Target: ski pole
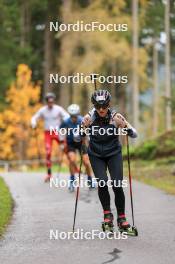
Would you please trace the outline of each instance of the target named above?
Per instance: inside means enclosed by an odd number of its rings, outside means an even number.
[[[57,178],[59,178],[60,170],[61,172],[61,168],[63,161],[63,157],[65,152],[65,148],[64,144],[62,148],[62,144],[60,147],[60,151],[61,150],[59,154],[60,154],[61,158],[60,160],[59,158],[58,169]]]
[[[80,187],[80,183],[81,177],[80,179],[81,175],[82,165],[83,160],[82,155],[82,145],[81,147],[81,151],[80,160],[80,164],[78,178],[78,184],[76,194],[76,198],[75,205],[74,214],[73,229],[73,234],[75,230],[76,215],[77,213],[78,200],[79,198]]]
[[[129,146],[129,142],[128,135],[126,135],[127,149],[127,155],[128,167],[129,177],[130,191],[131,205],[132,217],[133,227],[134,225],[134,216],[133,201],[132,186],[132,178],[131,174],[130,159],[130,155]]]
[[[91,74],[91,80],[94,81],[95,92],[97,90],[97,86],[96,82],[97,74]],[[93,79],[93,77],[94,77],[94,78]]]

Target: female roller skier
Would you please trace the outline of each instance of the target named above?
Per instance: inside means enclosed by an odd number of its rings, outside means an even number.
[[[91,129],[90,138],[88,149],[88,153],[91,165],[96,178],[98,182],[103,181],[104,185],[98,184],[98,194],[104,213],[104,222],[103,229],[113,230],[113,214],[111,213],[110,198],[107,181],[108,181],[107,172],[107,168],[109,172],[112,182],[112,187],[115,197],[115,204],[117,211],[117,220],[118,226],[120,230],[129,230],[130,225],[126,219],[125,214],[125,197],[123,189],[120,183],[122,182],[123,178],[123,168],[121,146],[116,130],[123,129],[129,136],[133,138],[137,137],[137,133],[135,129],[129,124],[123,116],[115,111],[111,110],[110,106],[111,94],[106,90],[98,90],[93,93],[91,99],[92,104],[94,105],[94,109],[84,116],[83,122],[84,130],[85,132],[86,128]],[[100,132],[97,128],[106,130],[105,134]],[[95,128],[95,132],[93,132],[93,128]],[[111,133],[107,133],[108,130]]]

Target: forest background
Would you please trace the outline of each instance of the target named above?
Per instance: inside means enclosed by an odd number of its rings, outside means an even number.
[[[128,84],[98,84],[98,88],[106,88],[112,93],[112,105],[129,120],[139,131],[139,139],[136,147],[131,150],[131,156],[137,161],[137,166],[144,167],[143,162],[149,161],[145,166],[146,172],[142,173],[147,176],[147,169],[154,168],[158,164],[164,166],[164,171],[174,184],[173,167],[175,150],[174,133],[175,83],[175,1],[164,0],[105,0],[61,0],[31,0],[27,1],[21,0],[0,0],[0,48],[1,52],[0,59],[0,131],[1,135],[0,148],[0,160],[3,165],[5,161],[35,159],[38,155],[38,150],[36,144],[36,136],[30,127],[30,119],[32,115],[44,102],[44,95],[49,91],[53,91],[57,96],[57,103],[65,108],[72,103],[80,104],[82,114],[86,113],[91,106],[90,101],[90,95],[93,90],[93,84],[49,84],[49,73],[57,73],[61,75],[73,75],[79,72],[86,75],[94,72],[105,76],[112,75],[118,76],[128,75]],[[97,21],[105,24],[112,23],[128,25],[128,32],[55,32],[49,30],[49,21],[68,24],[80,21],[88,22]],[[146,180],[150,182],[165,176],[159,170],[153,171],[154,176]],[[42,146],[43,139],[42,124],[38,128],[38,139]],[[41,154],[44,158],[44,148],[40,148]]]

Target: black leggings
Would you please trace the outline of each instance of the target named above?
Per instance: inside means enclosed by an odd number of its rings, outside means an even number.
[[[89,155],[90,162],[95,176],[100,184],[101,179],[102,180],[106,183],[104,186],[99,184],[98,186],[98,195],[103,208],[103,210],[110,210],[110,196],[108,188],[107,183],[108,180],[107,171],[108,168],[112,182],[112,188],[114,192],[115,196],[115,203],[118,215],[124,214],[125,212],[125,196],[123,190],[121,186],[123,178],[123,168],[122,155],[123,154],[119,153],[118,154],[108,157],[104,158],[100,158],[93,155]]]

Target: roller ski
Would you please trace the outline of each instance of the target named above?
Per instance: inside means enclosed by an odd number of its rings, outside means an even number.
[[[120,215],[117,220],[118,228],[119,232],[124,233],[125,233],[130,236],[138,236],[138,232],[136,228],[137,227],[132,226],[131,228],[131,226],[126,219],[125,215]]]
[[[70,176],[68,189],[69,189],[70,192],[74,192],[74,182],[75,178],[72,174],[72,176]]]
[[[109,211],[104,211],[104,221],[102,223],[102,228],[103,232],[108,232],[112,234],[114,233],[113,217],[113,214]]]

